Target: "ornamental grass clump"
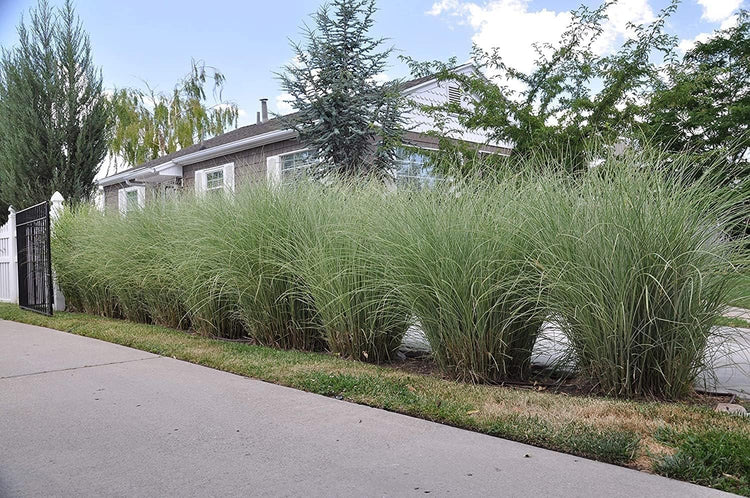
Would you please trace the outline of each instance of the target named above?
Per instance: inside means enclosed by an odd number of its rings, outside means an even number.
[[[81,206],[74,212],[66,209],[55,223],[51,240],[53,261],[57,283],[65,295],[67,306],[92,314],[114,317],[120,317],[119,308],[115,294],[108,284],[108,272],[98,272],[107,262],[94,263],[101,255],[100,225],[105,222],[104,215],[92,207]]]
[[[232,300],[236,305],[236,317],[243,325],[248,335],[261,344],[286,349],[321,351],[326,349],[323,333],[314,309],[304,293],[302,278],[295,272],[294,263],[295,254],[283,249],[290,247],[290,242],[317,228],[316,216],[320,213],[302,189],[275,189],[260,184],[239,191],[234,197],[225,197],[215,204],[224,206],[204,229],[214,231],[210,245],[215,261],[215,277],[232,296]]]
[[[232,199],[223,195],[213,195],[203,198],[192,195],[187,195],[175,202],[166,202],[174,206],[173,216],[169,217],[171,245],[165,248],[165,254],[163,258],[164,271],[173,277],[171,285],[178,289],[179,300],[183,303],[185,310],[185,319],[192,329],[203,335],[235,339],[245,337],[245,331],[238,316],[237,296],[234,287],[225,282],[223,270],[226,260],[221,244],[225,243],[225,225],[228,213],[233,211]]]
[[[685,181],[686,165],[673,162],[664,165],[657,157],[634,156],[611,159],[572,182],[549,176],[539,180],[536,192],[526,205],[525,225],[539,245],[535,252],[543,279],[548,309],[559,320],[582,377],[597,385],[603,392],[618,396],[654,396],[675,399],[691,393],[697,374],[705,369],[706,347],[718,329],[712,327],[730,298],[732,266],[743,258],[742,243],[726,235],[739,217],[736,188],[718,188],[708,175],[699,181]]]
[[[90,313],[142,322],[150,322],[173,327],[184,327],[185,308],[182,304],[182,289],[175,287],[176,273],[167,261],[175,237],[170,220],[174,219],[174,205],[153,203],[142,211],[133,212],[127,217],[107,215],[87,206],[80,206],[73,212],[66,212],[55,224],[52,238],[55,268],[59,284],[71,306]]]
[[[410,307],[428,340],[435,359],[442,371],[458,379],[476,382],[493,382],[511,378],[524,378],[529,372],[531,352],[542,322],[540,311],[538,278],[528,259],[530,241],[517,229],[518,223],[511,215],[523,197],[508,184],[442,186],[432,190],[400,191],[391,195],[375,215],[390,220],[382,234],[382,242],[390,262],[388,279]]]
[[[305,209],[310,213],[316,213],[314,228],[288,239],[284,249],[286,258],[304,283],[304,295],[316,310],[330,351],[347,357],[376,363],[395,359],[397,350],[412,319],[410,311],[387,278],[390,266],[382,256],[382,242],[378,237],[388,219],[379,216],[384,198],[382,186],[368,184],[361,186],[344,184],[326,187],[326,195],[322,197],[315,186],[306,187],[304,196],[299,191],[293,196],[305,199]]]

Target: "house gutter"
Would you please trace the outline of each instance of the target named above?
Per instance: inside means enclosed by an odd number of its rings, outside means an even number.
[[[170,174],[162,176],[182,176],[181,174],[175,175],[177,167],[188,165],[245,150],[297,137],[295,130],[275,130],[269,132],[201,150],[172,159],[164,163],[150,168],[142,167],[108,177],[97,181],[98,186],[107,186],[135,179],[144,179],[158,175],[172,168],[176,168]]]

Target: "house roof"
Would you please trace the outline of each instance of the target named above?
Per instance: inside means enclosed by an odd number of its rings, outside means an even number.
[[[280,118],[271,118],[265,122],[244,126],[181,149],[173,153],[167,154],[130,168],[121,171],[117,173],[118,176],[132,171],[150,168],[164,164],[172,160],[192,153],[230,143],[243,139],[257,136],[270,131],[275,131],[281,129],[282,124]]]
[[[112,183],[115,177],[125,179],[136,173],[142,170],[147,170],[195,153],[268,133],[282,129],[283,121],[280,117],[275,117],[263,122],[241,127],[184,148],[119,172],[99,180],[100,185]],[[432,74],[401,83],[401,91],[406,91],[435,79],[436,75]],[[461,70],[470,66],[470,64],[465,64],[454,69]],[[295,114],[289,114],[282,117],[289,117]]]
[[[406,81],[401,84],[401,90],[404,91],[409,90],[422,84],[433,80],[437,78],[438,73],[434,73],[422,77]],[[468,68],[475,68],[472,70],[476,71],[476,69],[471,63],[467,63],[453,68],[450,70],[457,73],[464,71]]]

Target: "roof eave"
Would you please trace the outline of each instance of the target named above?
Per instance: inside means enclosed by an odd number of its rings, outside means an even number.
[[[102,187],[140,178],[145,178],[157,175],[168,170],[172,170],[167,176],[174,177],[174,167],[188,165],[245,150],[294,138],[298,135],[294,130],[286,129],[284,130],[275,130],[258,135],[234,141],[174,158],[162,164],[150,168],[142,167],[136,168],[98,180],[97,184]]]

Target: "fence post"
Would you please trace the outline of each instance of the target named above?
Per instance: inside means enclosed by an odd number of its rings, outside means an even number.
[[[52,196],[50,200],[50,231],[52,230],[55,223],[62,213],[64,206],[63,207],[64,198],[57,190]],[[57,279],[53,268],[52,272],[54,293],[53,294],[53,311],[64,311],[65,307],[65,298],[57,283]]]
[[[18,304],[18,292],[19,288],[18,283],[18,269],[17,244],[16,240],[17,236],[16,229],[16,211],[13,206],[9,206],[9,216],[7,224],[8,228],[10,231],[10,238],[8,238],[10,262],[9,274],[10,280],[10,298],[12,303]]]

